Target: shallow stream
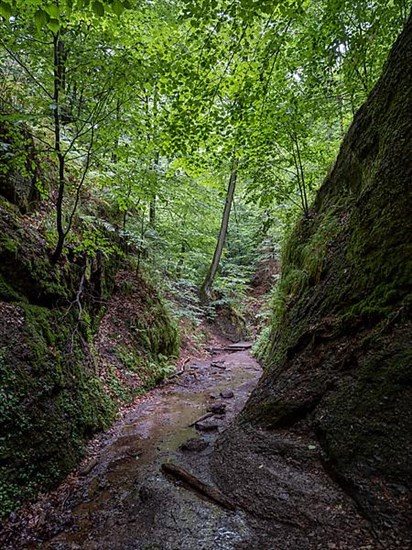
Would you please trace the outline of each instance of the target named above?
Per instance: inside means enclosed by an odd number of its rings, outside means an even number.
[[[249,536],[242,512],[229,512],[163,475],[160,470],[162,463],[171,461],[181,465],[205,482],[211,484],[208,462],[214,440],[243,406],[248,396],[256,384],[261,372],[260,367],[247,350],[215,356],[212,361],[199,361],[187,366],[184,373],[146,395],[112,428],[87,460],[82,464],[63,501],[55,504],[61,508],[63,524],[55,527],[53,535],[42,539],[41,548],[70,549],[141,549],[146,548],[181,549],[208,548],[230,549]],[[200,432],[192,424],[207,412],[209,405],[223,402],[226,406],[226,414],[212,416],[210,420],[218,425],[214,430]],[[179,447],[189,439],[200,437],[210,444],[202,451],[183,451]],[[224,398],[219,395],[224,389],[233,392],[233,398]]]

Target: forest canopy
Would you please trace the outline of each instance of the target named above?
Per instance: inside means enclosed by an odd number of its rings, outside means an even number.
[[[249,277],[249,267],[260,255],[276,253],[279,241],[299,214],[310,215],[311,199],[332,164],[342,136],[379,75],[391,44],[406,20],[409,8],[405,0],[350,1],[158,0],[154,1],[112,0],[1,0],[0,84],[1,172],[36,172],[37,189],[55,205],[42,220],[54,262],[70,249],[87,254],[112,246],[105,241],[92,201],[108,212],[106,227],[121,234],[151,268],[183,284],[200,286],[208,270],[216,244],[228,189],[236,171],[228,213],[233,203],[217,284],[226,288],[241,287]],[[27,128],[36,148],[36,161],[27,162]],[[49,183],[50,161],[57,167],[53,185]]]

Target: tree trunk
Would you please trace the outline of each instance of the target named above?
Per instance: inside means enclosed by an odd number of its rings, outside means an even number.
[[[155,176],[155,181],[153,193],[149,205],[149,223],[152,228],[155,228],[156,220],[156,198],[157,178],[159,162],[159,154],[160,153],[156,152],[154,161],[153,165]]]
[[[157,183],[159,164],[160,155],[158,151],[155,153],[155,157],[153,165],[155,174],[155,183],[152,197],[150,201],[149,208],[149,223],[152,228],[155,228],[156,220],[156,195]]]
[[[63,226],[63,201],[65,189],[65,158],[61,149],[61,131],[60,92],[62,88],[62,81],[63,71],[61,55],[63,48],[59,32],[54,36],[53,45],[54,69],[54,91],[53,95],[54,105],[54,149],[57,156],[59,177],[58,186],[58,195],[56,205],[56,224],[58,236],[58,241],[52,257],[52,263],[56,263],[59,259],[62,253],[65,238],[65,234]]]
[[[120,119],[121,103],[119,98],[117,101],[116,110],[116,114],[115,118],[116,124],[116,132],[111,157],[111,161],[113,164],[117,164],[118,160],[118,155],[117,151],[119,146],[120,133],[119,128],[120,123]]]
[[[204,281],[200,289],[200,298],[202,303],[208,303],[209,292],[213,284],[219,265],[227,233],[229,220],[237,179],[237,171],[238,161],[234,159],[229,181],[224,209],[218,238],[212,261]]]

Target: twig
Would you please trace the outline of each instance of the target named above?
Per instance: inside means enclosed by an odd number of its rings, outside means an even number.
[[[190,358],[187,358],[183,363],[181,370],[178,371],[170,376],[169,379],[171,379],[175,377],[177,377],[181,375],[185,372],[185,368],[186,364],[190,361]]]
[[[78,291],[77,292],[75,302],[78,306],[79,312],[78,321],[80,321],[83,312],[83,308],[81,302],[81,297],[83,293],[84,283],[86,271],[86,264],[83,269],[81,278]]]

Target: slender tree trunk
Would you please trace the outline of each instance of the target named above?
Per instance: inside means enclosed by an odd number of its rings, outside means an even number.
[[[116,124],[116,133],[114,141],[113,148],[111,156],[111,162],[115,165],[118,161],[118,156],[117,151],[119,144],[119,138],[120,112],[121,106],[120,99],[117,100],[116,111],[116,118],[115,116]]]
[[[301,181],[302,188],[303,192],[304,208],[304,212],[307,217],[309,214],[309,205],[307,197],[306,186],[302,162],[299,145],[298,139],[296,138],[296,147],[299,169],[300,169]]]
[[[150,201],[149,208],[149,223],[152,228],[155,228],[156,220],[156,195],[157,181],[160,155],[158,151],[156,151],[153,165],[155,176],[155,183],[152,197]]]
[[[291,135],[292,145],[292,154],[295,167],[297,180],[299,191],[302,209],[305,217],[308,217],[309,211],[307,196],[305,182],[303,169],[298,141],[293,135]],[[296,147],[296,152],[294,151]]]
[[[63,224],[63,201],[65,189],[65,158],[61,148],[61,129],[60,94],[62,83],[62,73],[63,69],[61,56],[62,46],[59,32],[54,35],[53,45],[54,67],[54,91],[53,95],[54,105],[54,149],[57,157],[58,165],[58,195],[56,205],[56,224],[58,236],[58,241],[52,257],[52,262],[56,263],[59,259],[62,253],[65,238],[65,234]]]
[[[160,153],[158,149],[155,153],[153,167],[155,176],[155,180],[152,198],[151,197],[149,208],[149,222],[152,228],[155,228],[156,220],[156,195],[158,184],[158,173],[159,167]],[[158,132],[157,123],[158,125],[157,117],[158,119],[158,95],[157,86],[155,86],[153,96],[153,127],[152,138],[156,145],[157,144]]]
[[[213,284],[219,265],[227,233],[229,220],[237,179],[237,169],[238,161],[234,159],[229,181],[224,209],[218,239],[211,264],[204,281],[200,289],[200,298],[203,303],[207,303],[209,292]]]

